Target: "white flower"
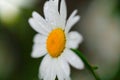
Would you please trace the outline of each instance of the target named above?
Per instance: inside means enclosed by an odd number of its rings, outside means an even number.
[[[44,56],[39,69],[39,78],[43,79],[44,80],[55,80],[56,76],[58,79],[59,80],[70,80],[70,68],[69,64],[78,69],[83,69],[84,67],[84,65],[82,61],[75,53],[70,50],[70,48],[77,48],[80,43],[81,43],[83,39],[81,35],[78,32],[74,31],[69,32],[72,27],[80,18],[80,16],[76,16],[77,10],[73,11],[73,12],[70,16],[66,22],[67,14],[66,6],[65,1],[66,0],[61,0],[60,7],[60,11],[58,11],[59,5],[58,7],[59,1],[60,0],[49,0],[48,2],[47,0],[44,6],[44,11],[45,19],[40,15],[36,12],[33,12],[32,16],[34,16],[28,20],[33,29],[39,33],[34,37],[34,42],[32,54],[31,56],[34,58],[38,58]]]

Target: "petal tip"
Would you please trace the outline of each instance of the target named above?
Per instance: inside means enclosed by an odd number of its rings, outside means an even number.
[[[31,57],[34,58],[39,58],[39,57],[35,55],[32,53],[31,52]]]
[[[33,11],[32,14],[33,17],[39,14],[35,11]]]
[[[28,21],[29,24],[31,24],[32,20],[32,18],[29,18]]]
[[[79,68],[79,69],[83,70],[84,68],[84,64],[81,64]]]

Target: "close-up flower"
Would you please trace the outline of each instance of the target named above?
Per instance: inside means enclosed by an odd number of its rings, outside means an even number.
[[[0,80],[120,80],[120,40],[120,0],[0,0]]]
[[[32,14],[32,18],[29,19],[29,23],[31,26],[37,33],[35,36],[33,42],[34,40],[33,48],[31,56],[34,58],[38,58],[44,56],[39,68],[39,78],[45,80],[55,80],[57,76],[58,80],[70,80],[70,65],[77,69],[82,69],[84,68],[84,64],[83,61],[70,49],[74,49],[78,48],[80,43],[82,42],[83,38],[81,34],[75,31],[70,31],[74,24],[75,24],[79,21],[80,17],[79,15],[76,15],[77,11],[75,9],[67,20],[67,10],[65,0],[61,0],[61,2],[58,0],[48,0],[50,1],[46,1],[44,5],[44,14],[45,18],[44,18],[36,12],[34,11]],[[59,9],[59,2],[60,4],[60,12]]]

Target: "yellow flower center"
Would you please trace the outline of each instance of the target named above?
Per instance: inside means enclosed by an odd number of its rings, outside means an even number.
[[[61,28],[56,28],[58,29],[54,29],[48,36],[46,44],[47,42],[47,50],[50,55],[55,58],[59,56],[60,56],[63,51],[65,47],[66,40],[64,32]]]

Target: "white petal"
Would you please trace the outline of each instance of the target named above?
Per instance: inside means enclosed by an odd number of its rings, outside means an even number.
[[[72,51],[68,49],[67,48],[63,54],[64,59],[65,58],[68,63],[69,63],[74,67],[78,69],[83,69],[84,68],[84,64],[80,58]]]
[[[36,34],[34,37],[34,41],[33,39],[34,43],[41,44],[46,44],[46,42],[47,36],[46,36],[40,34]]]
[[[69,80],[70,79],[69,75],[70,77],[70,68],[67,62],[62,59],[63,58],[58,58],[58,62],[56,63],[59,64],[55,67],[57,67],[57,74],[58,80]],[[59,66],[58,67],[58,65],[59,65]]]
[[[43,45],[39,44],[35,44],[34,43],[32,52],[31,56],[34,58],[38,58],[45,55],[47,52],[45,45],[46,44]]]
[[[55,67],[56,63],[56,59],[52,58],[51,59],[51,65],[50,63],[51,66],[49,74],[49,79],[47,80],[55,80],[56,76],[56,68],[55,70],[56,66]]]
[[[48,55],[47,55],[43,58],[39,71],[39,78],[41,78],[45,80],[55,80],[56,76],[55,66],[53,65],[56,63],[52,63],[55,61]]]
[[[72,27],[74,25],[79,21],[80,17],[81,16],[75,16],[77,12],[77,10],[74,10],[73,12],[67,21],[66,25],[65,32],[68,33]]]
[[[57,76],[58,80],[64,80],[64,78],[62,73],[63,72],[58,69],[57,72]]]
[[[56,66],[57,70],[56,68],[57,74],[57,76],[58,80],[64,80],[64,76],[62,70],[59,65],[59,64]]]
[[[44,80],[55,80],[55,76],[53,71],[53,67],[51,61],[48,62],[50,62],[49,65],[46,66],[49,67],[46,71],[46,73],[44,77]]]
[[[34,20],[36,19],[30,18],[29,21],[29,23],[34,30],[43,35],[48,35],[48,32],[44,30],[38,22],[39,21]],[[44,25],[44,24],[43,23],[43,25]]]
[[[43,59],[40,66],[39,71],[39,78],[44,79],[48,70],[51,68],[49,67],[48,67],[50,63],[51,60],[50,59],[48,55],[46,55]]]
[[[61,20],[60,13],[59,15],[58,8],[58,4],[59,0],[49,0],[51,1],[46,1],[45,5],[44,6],[44,14],[47,21],[51,24],[53,28],[57,27],[61,27],[63,24]]]
[[[61,15],[63,19],[66,19],[67,15],[67,12],[65,0],[61,0],[60,12],[60,16]]]
[[[66,79],[64,80],[71,80],[70,76],[66,77]]]
[[[64,25],[62,26],[64,27],[66,22],[67,12],[67,10],[65,0],[61,0],[60,10],[60,14]]]
[[[66,47],[69,48],[78,48],[79,44],[83,41],[83,39],[82,35],[75,31],[71,31],[73,32],[68,33],[67,38],[66,42],[67,40],[66,45]]]
[[[71,75],[70,74],[70,68],[68,63],[61,58],[59,58],[60,66],[63,71],[63,73],[67,76]]]
[[[56,71],[54,67],[53,66],[55,65],[51,65],[52,67],[51,68],[51,72],[49,73],[49,77],[50,76],[48,80],[55,80],[56,76]]]
[[[32,13],[34,20],[35,18],[37,22],[38,20],[38,23],[42,26],[40,27],[44,27],[42,28],[49,32],[52,30],[52,27],[47,23],[43,17],[36,12],[35,11]]]

